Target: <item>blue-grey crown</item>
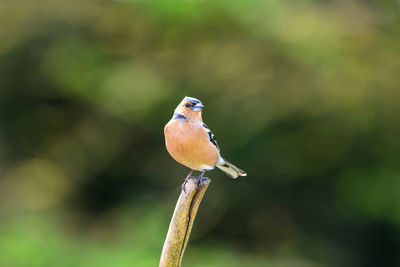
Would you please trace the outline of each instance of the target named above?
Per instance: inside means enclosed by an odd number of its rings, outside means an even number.
[[[197,99],[192,97],[187,96],[182,100],[184,101],[188,101],[195,104],[202,104],[200,100]]]

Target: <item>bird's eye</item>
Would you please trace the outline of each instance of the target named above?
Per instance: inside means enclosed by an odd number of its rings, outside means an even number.
[[[192,106],[188,103],[186,103],[185,106],[186,107],[188,108]]]

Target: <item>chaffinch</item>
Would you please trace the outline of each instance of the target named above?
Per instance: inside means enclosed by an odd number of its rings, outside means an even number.
[[[170,155],[179,163],[191,169],[182,187],[184,191],[186,182],[190,178],[196,178],[196,186],[201,185],[204,179],[209,179],[203,176],[207,170],[212,170],[216,166],[232,178],[236,178],[239,176],[247,176],[245,172],[227,161],[221,157],[219,148],[212,132],[202,121],[202,111],[204,107],[202,103],[198,99],[190,97],[185,97],[176,108],[172,118],[166,125],[164,129],[166,147]],[[193,170],[202,171],[201,175],[197,177],[192,176]]]

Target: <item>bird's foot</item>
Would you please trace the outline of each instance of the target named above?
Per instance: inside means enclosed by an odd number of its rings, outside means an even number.
[[[199,185],[203,187],[204,187],[204,181],[209,179],[208,177],[204,177],[204,173],[207,171],[205,169],[200,176],[192,176],[193,170],[188,174],[188,175],[185,180],[181,187],[183,192],[186,193],[186,185],[189,179],[195,179],[195,183],[196,189],[197,191],[199,187]]]
[[[182,190],[185,194],[186,192],[186,188],[185,190],[186,184],[189,178],[190,179],[194,177],[192,176],[193,170],[191,170],[185,180],[181,187]]]
[[[207,177],[205,177],[201,175],[202,176],[196,176],[198,177],[192,176],[194,177],[191,177],[196,179],[195,186],[196,184],[196,190],[198,190],[199,185],[203,187],[204,187],[204,185],[203,181],[208,180],[210,179]]]
[[[200,176],[190,176],[192,177],[187,177],[181,187],[182,191],[184,191],[186,194],[186,185],[189,179],[195,179],[195,181],[196,189],[197,191],[200,184],[203,188],[204,186],[204,182],[205,180],[209,180],[209,178],[208,177]]]
[[[189,179],[191,178],[186,178],[184,181],[184,182],[181,186],[182,191],[185,193],[186,193],[186,189],[184,188],[186,188],[186,184],[188,180]]]

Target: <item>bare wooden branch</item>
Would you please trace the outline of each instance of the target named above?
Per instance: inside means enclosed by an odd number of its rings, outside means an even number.
[[[189,179],[186,185],[186,193],[182,191],[175,208],[175,210],[172,218],[164,245],[160,261],[159,267],[180,267],[185,249],[187,245],[197,211],[201,201],[211,181],[210,179],[203,181],[204,187],[200,186],[198,190],[196,190],[195,179]]]

